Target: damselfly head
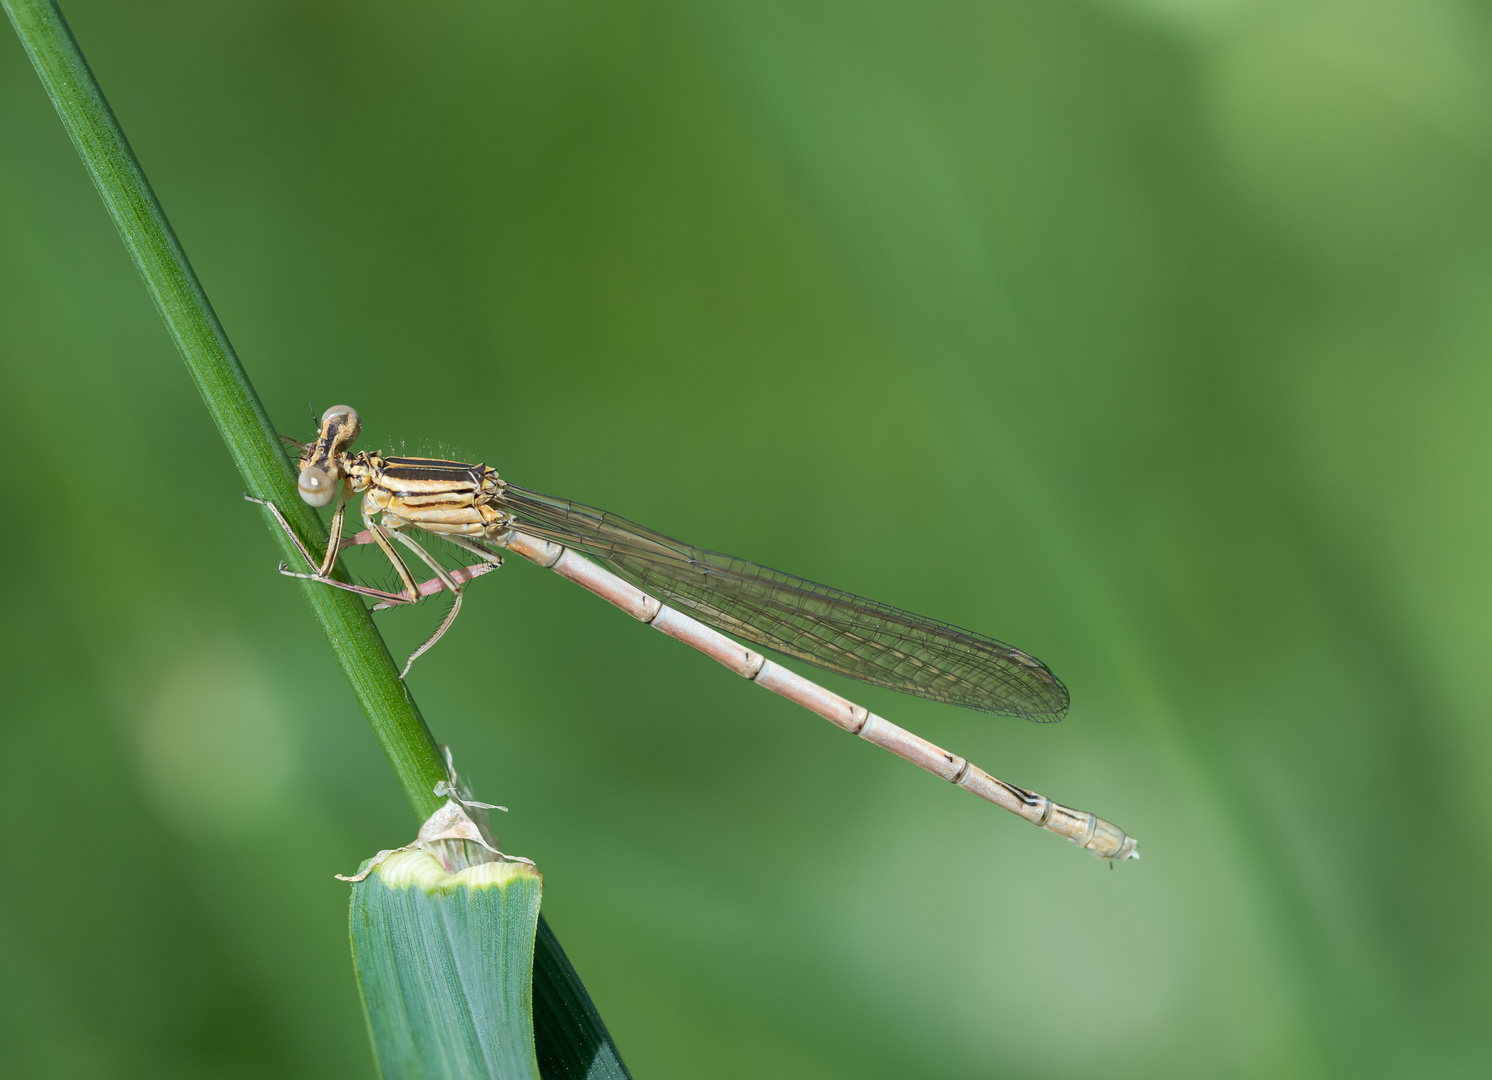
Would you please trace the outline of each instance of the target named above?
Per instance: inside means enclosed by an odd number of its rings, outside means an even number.
[[[342,458],[360,433],[360,416],[349,406],[333,406],[322,414],[317,441],[307,448],[301,459],[301,469],[298,486],[302,499],[311,506],[324,507],[333,502],[345,479]]]

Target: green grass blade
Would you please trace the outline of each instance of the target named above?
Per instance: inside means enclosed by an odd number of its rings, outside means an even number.
[[[325,532],[317,515],[297,497],[291,464],[252,385],[58,6],[51,0],[0,0],[140,273],[251,494],[277,503],[308,546],[325,545]],[[447,775],[441,755],[380,634],[362,602],[342,591],[302,582],[302,590],[417,816],[423,821],[444,802],[432,790]],[[565,1061],[604,1045],[615,1058],[615,1047],[578,978],[542,980],[534,1001],[545,1036],[574,1037],[577,1045],[554,1051],[547,1060]],[[574,971],[542,919],[537,966],[543,971]],[[297,552],[266,512],[264,516],[286,561],[299,559]],[[572,1076],[545,1071],[548,1080]]]
[[[439,1077],[448,1080],[536,1080],[540,1075],[534,1047],[531,976],[541,891],[540,875],[525,863],[486,862],[450,875],[427,852],[417,850],[394,853],[351,890],[350,937],[366,1017],[379,1066],[385,1080]]]
[[[56,4],[45,0],[3,0],[4,6],[95,185],[252,495],[275,502],[311,548],[326,545],[320,518],[297,496],[291,464],[257,395],[117,121]],[[431,790],[446,775],[436,743],[398,678],[392,657],[363,605],[349,593],[305,583],[303,591],[421,821],[443,803]],[[267,512],[263,512],[284,558],[293,563],[301,558]]]

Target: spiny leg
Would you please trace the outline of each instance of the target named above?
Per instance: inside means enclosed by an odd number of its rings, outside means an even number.
[[[342,538],[346,502],[339,502],[333,517],[326,554],[320,564],[311,554],[277,506],[271,501],[258,499],[246,493],[245,500],[267,507],[313,571],[309,573],[293,572],[281,562],[280,572],[286,576],[317,581],[352,593],[377,599],[374,611],[401,604],[411,604],[443,590],[451,591],[454,598],[453,606],[433,636],[411,655],[399,677],[403,679],[416,659],[430,649],[443,635],[453,622],[460,609],[464,584],[498,567],[501,563],[501,557],[464,544],[459,545],[484,558],[483,563],[448,571],[409,537],[383,527],[364,513],[363,520],[368,529],[349,538]],[[397,593],[339,581],[329,576],[337,555],[343,548],[375,543],[394,567],[406,588]],[[414,551],[436,574],[435,578],[417,584],[407,566],[389,542],[391,535]]]
[[[243,493],[245,500],[267,508],[304,558],[309,566],[315,569],[320,565],[307,548],[278,507],[271,501],[257,498],[247,493]]]
[[[297,574],[282,561],[279,566],[280,574],[323,583],[346,592],[354,592],[362,597],[373,597],[387,604],[410,604],[441,589],[417,586],[413,596],[341,582],[330,574],[340,548],[352,546],[350,542],[342,539],[342,524],[346,503],[337,503],[337,511],[331,518],[331,536],[327,544],[327,555],[319,562],[297,535],[278,507],[266,498],[257,498],[245,491],[243,498],[250,503],[258,503],[275,515],[275,520],[312,570],[310,574]],[[366,543],[370,543],[374,537],[370,534]],[[445,583],[440,583],[440,588],[445,588]]]
[[[392,529],[391,535],[410,549],[436,573],[439,578],[453,594],[454,599],[452,607],[441,624],[433,635],[411,655],[399,677],[402,680],[412,666],[413,662],[431,648],[443,635],[452,624],[460,610],[464,590],[439,563],[415,541],[398,529]]]
[[[339,500],[333,516],[329,532],[328,544],[324,558],[317,571],[318,575],[323,578],[328,578],[340,552],[346,505],[345,500]]]
[[[395,593],[347,583],[316,573],[298,573],[291,571],[281,563],[281,573],[286,576],[316,581],[357,594],[375,598],[381,601],[372,608],[376,611],[403,604],[413,603],[449,588],[447,580],[437,577],[419,583],[416,587],[417,596],[412,600],[406,593]],[[450,582],[460,586],[497,568],[493,563],[480,563],[445,572]],[[340,542],[341,549],[375,543],[372,532],[364,531]]]
[[[399,528],[390,528],[389,531],[392,538],[403,544],[416,554],[443,582],[448,582],[447,587],[456,592],[455,582],[449,582],[449,572],[416,542]]]
[[[372,608],[376,611],[399,605],[415,603],[419,600],[445,590],[446,583],[435,577],[416,586],[417,595],[412,598],[406,593],[395,593],[343,582],[313,573],[301,573],[290,571],[282,562],[280,571],[284,576],[315,581],[359,595],[375,598],[380,602]],[[451,572],[450,576],[457,584],[463,584],[493,569],[489,566],[480,565],[472,567],[467,567]]]
[[[394,567],[404,584],[403,601],[409,603],[416,602],[420,597],[419,588],[407,566],[389,540],[389,532],[387,528],[373,520],[366,510],[361,515],[364,523],[373,540]]]
[[[404,667],[399,674],[399,679],[403,680],[415,661],[435,644],[439,640],[454,621],[461,607],[463,592],[457,588],[453,593],[454,599],[452,607],[435,633],[423,644],[410,655]]]
[[[462,592],[460,580],[441,566],[411,539],[391,531],[364,512],[361,517],[368,530],[356,535],[351,546],[370,541],[376,544],[394,567],[406,587],[400,594],[345,584],[319,574],[293,574],[289,576],[312,578],[359,594],[380,598],[373,610],[379,610],[393,605],[415,603],[425,596],[444,589],[450,590],[454,597],[453,606],[433,636],[411,655],[399,675],[401,680],[406,676],[414,661],[436,643],[453,622],[461,606]],[[407,545],[438,574],[437,578],[423,585],[416,583],[407,565],[390,543],[391,534]],[[340,539],[341,531],[338,527],[328,552],[333,552],[343,546]],[[462,574],[461,580],[468,580],[477,574]],[[339,504],[338,517],[343,509]]]
[[[340,549],[345,513],[345,501],[339,501],[331,523],[327,548],[322,560],[318,563],[297,535],[276,504],[268,500],[262,500],[245,493],[245,500],[267,507],[301,554],[315,571],[314,577],[327,580]]]
[[[282,561],[279,569],[284,576],[313,580],[356,594],[372,597],[390,604],[416,602],[423,594],[417,588],[414,596],[392,593],[339,581],[329,576],[337,552],[348,543],[340,539],[346,503],[340,503],[334,515],[327,552],[321,564],[314,558],[276,505],[272,501],[259,499],[245,493],[245,500],[267,507],[313,571],[308,574],[291,571]]]
[[[447,570],[442,566],[439,571],[446,575],[456,584],[464,584],[501,566],[500,556],[493,562],[494,556],[488,553],[486,562]],[[418,588],[420,598],[428,597],[448,588],[445,580],[439,576],[419,583]],[[341,549],[345,549],[376,543],[373,532],[365,530],[341,541]],[[397,599],[389,603],[409,602],[400,594]],[[391,604],[375,605],[374,610],[382,610]],[[393,597],[397,594],[381,593],[385,597]],[[311,578],[315,575],[304,575]]]
[[[451,535],[444,538],[452,543],[476,555],[495,568],[501,566],[503,562],[502,555],[489,549],[468,537]]]
[[[497,568],[490,564],[476,564],[471,566],[460,567],[446,572],[450,579],[457,585],[463,585]],[[419,592],[422,599],[436,594],[449,588],[441,578],[432,578],[418,584]],[[381,610],[376,605],[374,610]]]

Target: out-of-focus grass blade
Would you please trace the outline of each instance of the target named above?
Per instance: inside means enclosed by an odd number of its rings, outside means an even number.
[[[527,863],[496,861],[449,873],[426,851],[396,851],[352,889],[350,933],[357,976],[375,1054],[384,1080],[469,1080],[540,1080],[534,1042],[531,976],[541,891],[541,876]]]

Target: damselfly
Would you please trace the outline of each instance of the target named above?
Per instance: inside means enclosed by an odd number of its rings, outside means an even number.
[[[360,433],[360,416],[348,406],[335,406],[323,413],[316,442],[303,447],[298,487],[303,500],[316,508],[335,504],[327,549],[319,560],[305,547],[276,505],[262,500],[305,557],[311,572],[280,571],[373,598],[375,611],[449,590],[454,604],[434,635],[411,656],[402,674],[446,632],[460,609],[464,584],[501,565],[504,549],[569,578],[638,619],[710,656],[736,672],[940,777],[1110,860],[1137,858],[1136,841],[1108,822],[1006,782],[762,656],[727,636],[875,685],[964,707],[1043,722],[1063,719],[1069,692],[1050,670],[1031,655],[989,637],[719,553],[690,546],[598,509],[515,486],[484,465],[349,450]],[[330,575],[342,548],[376,544],[403,584],[397,592],[338,581]],[[408,534],[414,530],[438,536],[479,558],[473,565],[448,570]],[[348,500],[360,493],[363,530],[346,538],[344,522]],[[419,583],[394,544],[408,548],[435,576]]]

